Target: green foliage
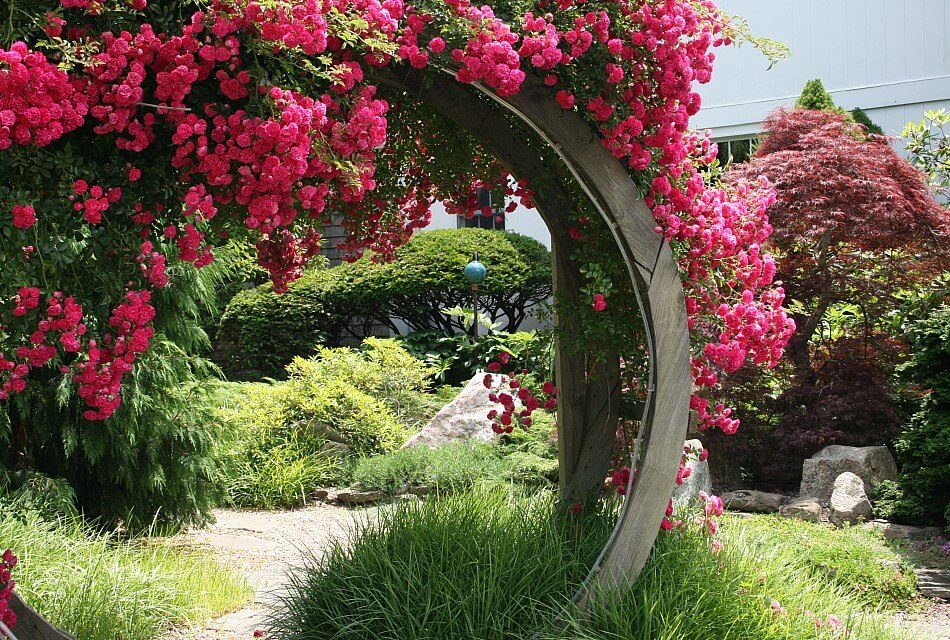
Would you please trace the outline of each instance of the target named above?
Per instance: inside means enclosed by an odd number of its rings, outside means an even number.
[[[834,637],[832,633],[817,630],[812,613],[825,620],[830,614],[842,619],[853,636],[869,640],[891,640],[903,637],[883,618],[864,613],[867,598],[835,583],[800,557],[798,546],[768,527],[771,520],[726,521],[722,552],[712,554],[707,536],[688,529],[661,534],[647,567],[631,588],[594,599],[585,613],[572,609],[567,602],[606,542],[616,517],[616,504],[602,505],[600,510],[571,517],[560,512],[551,494],[527,496],[495,489],[480,489],[414,505],[401,504],[381,511],[345,540],[297,574],[274,621],[278,633],[287,639],[344,640],[361,638],[435,640],[541,638],[552,640],[602,639],[699,640],[781,640]],[[551,624],[565,606],[564,628]],[[784,616],[772,612],[773,599],[787,612]],[[862,560],[877,565],[876,557]]]
[[[415,505],[398,504],[378,512],[373,521],[362,524],[346,541],[335,544],[322,559],[312,558],[308,567],[294,576],[284,600],[285,609],[277,613],[274,620],[279,636],[289,639],[359,638],[436,640],[521,638],[550,621],[553,606],[581,579],[598,554],[612,526],[611,513],[590,514],[582,528],[554,511],[547,495],[520,499],[516,495],[497,488],[453,495]]]
[[[807,82],[801,94],[795,103],[796,108],[812,110],[839,110],[830,94],[825,88],[820,79],[814,79]]]
[[[397,330],[393,318],[403,321],[413,330],[435,329],[444,337],[463,330],[463,319],[445,314],[443,309],[472,306],[472,290],[461,271],[476,250],[488,268],[488,279],[480,286],[479,307],[494,323],[504,318],[506,330],[513,331],[525,320],[532,307],[548,299],[552,291],[550,254],[544,246],[529,237],[480,229],[466,229],[420,232],[398,251],[394,262],[381,264],[368,258],[329,269],[311,269],[284,294],[274,295],[270,284],[236,294],[221,319],[215,359],[233,379],[258,379],[263,376],[280,377],[294,356],[309,356],[321,345],[335,345],[349,335],[366,335],[373,324],[379,323]]]
[[[522,367],[528,369],[534,377],[542,381],[553,379],[554,341],[554,332],[550,330],[508,333],[503,331],[482,335],[474,343],[469,335],[461,334],[447,336],[438,331],[430,330],[409,334],[403,341],[407,349],[435,370],[435,378],[445,385],[463,385],[479,371],[484,371],[486,367],[499,353],[506,352]]]
[[[25,600],[53,623],[83,640],[153,640],[176,625],[196,624],[239,607],[251,597],[251,589],[238,574],[205,555],[180,550],[160,542],[123,541],[114,535],[91,532],[77,520],[70,519],[54,524],[34,514],[13,515],[5,505],[0,511],[0,536],[3,546],[14,548],[21,561],[15,569],[17,590]]]
[[[944,305],[910,327],[909,337],[913,352],[911,360],[901,368],[904,377],[924,392],[920,407],[896,443],[895,447],[900,468],[899,488],[891,487],[890,507],[893,516],[905,522],[925,522],[950,525],[950,484],[946,481],[950,474],[950,306]]]
[[[773,516],[763,516],[749,519],[742,526],[750,537],[747,543],[761,546],[766,551],[780,541],[783,546],[796,551],[800,565],[804,567],[818,580],[829,582],[850,593],[870,608],[894,611],[911,605],[917,596],[915,575],[898,554],[889,547],[878,533],[855,527],[838,530],[820,524]]]
[[[351,316],[345,303],[330,294],[337,282],[338,271],[326,269],[311,269],[289,287],[286,293],[279,295],[274,293],[270,284],[237,293],[228,304],[221,318],[217,334],[214,359],[231,379],[259,379],[266,376],[281,377],[286,366],[295,356],[309,357],[321,345],[338,340],[344,325]]]
[[[4,489],[15,511],[27,510],[35,512],[45,519],[54,520],[65,517],[74,517],[78,515],[75,492],[66,480],[61,478],[53,478],[41,473],[27,470],[21,470],[11,474]]]
[[[3,461],[8,470],[30,470],[66,480],[75,492],[78,505],[86,516],[99,519],[103,524],[121,523],[135,531],[156,524],[173,527],[205,522],[218,495],[213,479],[216,467],[212,410],[208,402],[208,380],[218,374],[217,369],[201,357],[211,345],[202,325],[218,306],[217,289],[230,272],[228,259],[198,270],[189,265],[178,265],[169,286],[153,294],[158,312],[151,349],[139,358],[123,384],[121,407],[105,422],[86,422],[71,377],[49,379],[30,386],[26,394],[16,395],[0,409],[0,442],[9,442],[18,455]]]
[[[432,487],[440,491],[455,491],[478,484],[502,482],[513,475],[512,465],[500,456],[496,446],[484,443],[453,444],[432,448],[424,446],[417,446],[387,454],[359,460],[353,469],[352,482],[363,489],[395,492],[402,488],[423,486]]]
[[[866,128],[868,133],[879,135],[883,135],[884,131],[882,128],[872,121],[865,111],[859,107],[851,110],[850,113],[853,120],[857,123],[862,125]]]
[[[920,122],[907,124],[902,132],[911,163],[926,174],[936,192],[943,197],[950,195],[950,111],[944,109],[927,111]]]
[[[221,480],[230,503],[238,506],[287,507],[305,503],[315,487],[347,480],[350,460],[395,450],[442,406],[438,398],[427,394],[430,370],[394,340],[367,339],[362,350],[346,348],[322,349],[311,359],[296,358],[288,368],[288,380],[269,383],[228,383],[220,385],[218,419],[223,439],[219,446],[225,459]]]

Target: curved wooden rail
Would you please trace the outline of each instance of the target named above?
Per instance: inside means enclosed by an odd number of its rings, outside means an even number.
[[[528,125],[557,155],[607,223],[626,264],[643,317],[650,360],[648,394],[641,423],[637,480],[628,493],[616,530],[578,599],[585,599],[590,588],[620,586],[637,578],[648,557],[673,488],[688,424],[691,389],[688,330],[684,295],[676,262],[668,243],[655,232],[656,222],[624,167],[604,148],[597,133],[575,113],[562,110],[549,91],[537,78],[529,77],[518,94],[504,98],[479,85],[461,85],[448,73],[425,76],[415,72],[400,74],[383,70],[378,77],[382,82],[403,91],[470,131],[505,163],[514,175],[529,178],[559,169],[542,166],[502,115],[485,104],[486,96]],[[597,412],[596,418],[560,424],[561,463],[569,462],[573,467],[562,471],[562,489],[569,495],[580,495],[602,483],[610,456],[617,416],[603,410],[615,396],[615,389],[606,389],[604,403],[586,407],[589,419],[591,411]],[[551,231],[557,256],[559,246],[570,247],[564,237],[570,204],[559,194],[546,190],[538,194],[539,209]],[[573,374],[559,366],[558,383],[564,392],[564,378]],[[569,283],[576,287],[580,277],[567,269]],[[609,371],[604,373],[604,380],[612,379]]]

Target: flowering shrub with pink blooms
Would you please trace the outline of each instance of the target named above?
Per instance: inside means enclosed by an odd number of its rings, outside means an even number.
[[[529,74],[540,76],[561,108],[578,111],[601,135],[603,143],[631,172],[681,263],[694,346],[695,408],[703,426],[734,432],[739,423],[715,392],[720,378],[747,363],[771,367],[780,355],[793,327],[782,308],[783,291],[772,283],[776,268],[762,247],[771,232],[766,213],[775,196],[763,180],[712,190],[701,172],[716,153],[709,141],[688,131],[688,120],[700,107],[694,84],[710,79],[713,47],[729,40],[729,23],[709,1],[631,0],[529,7],[475,6],[465,0],[430,1],[410,6],[399,0],[214,0],[210,3],[47,0],[21,3],[0,50],[0,230],[6,238],[0,284],[0,401],[29,392],[31,386],[63,383],[83,402],[86,421],[107,420],[122,404],[123,383],[155,337],[155,292],[175,286],[184,270],[208,266],[218,245],[232,237],[251,239],[278,292],[299,277],[320,246],[322,226],[337,217],[347,234],[339,246],[351,259],[368,250],[384,261],[430,218],[430,206],[439,199],[453,215],[472,215],[477,209],[475,187],[494,188],[531,207],[532,184],[507,174],[474,140],[393,90],[372,83],[378,68],[448,70],[462,83],[481,83],[500,95],[516,94]],[[582,197],[577,198],[576,225],[568,230],[587,281],[584,308],[587,344],[624,343],[624,388],[630,397],[643,393],[644,360],[637,308],[604,227]],[[494,364],[508,375],[492,419],[499,434],[531,423],[533,411],[556,403],[557,389],[550,382],[533,391],[502,352]],[[619,466],[612,480],[625,488],[631,471]],[[714,498],[703,525],[713,529]]]
[[[153,292],[173,286],[183,270],[208,266],[218,245],[233,237],[251,239],[278,292],[299,277],[320,246],[322,226],[335,218],[347,233],[339,247],[350,260],[368,251],[384,261],[430,220],[430,205],[443,200],[450,213],[472,215],[477,209],[473,186],[498,187],[530,207],[533,186],[508,174],[473,138],[408,97],[372,80],[383,69],[452,73],[460,83],[479,83],[502,97],[518,93],[529,76],[538,76],[562,109],[578,111],[635,180],[681,264],[693,341],[694,407],[703,426],[734,432],[739,422],[715,392],[721,378],[747,363],[773,367],[793,331],[765,244],[771,231],[766,212],[775,195],[763,179],[710,189],[703,170],[715,155],[715,145],[689,130],[689,119],[701,107],[695,84],[710,80],[716,46],[728,44],[737,31],[711,0],[566,0],[478,6],[465,0],[232,0],[148,2],[144,0],[23,0],[0,38],[0,227],[4,238],[0,279],[0,399],[27,392],[31,384],[61,380],[84,401],[86,420],[106,420],[121,405],[123,380],[153,340]],[[624,345],[625,390],[633,396],[642,392],[644,359],[638,311],[606,230],[583,197],[577,196],[576,225],[569,230],[586,282],[584,341]],[[513,394],[500,395],[496,427],[505,430],[557,395],[553,385],[539,398],[519,386],[515,376]]]

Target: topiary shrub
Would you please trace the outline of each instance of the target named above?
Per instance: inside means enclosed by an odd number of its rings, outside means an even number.
[[[812,110],[824,110],[833,111],[838,110],[831,95],[825,88],[820,79],[814,79],[807,82],[795,104],[796,108]]]
[[[368,258],[329,269],[310,270],[284,294],[276,295],[269,284],[235,295],[221,319],[214,359],[232,379],[255,380],[265,376],[282,377],[286,365],[296,356],[309,356],[321,345],[335,346],[346,337],[369,335],[372,326],[382,324],[398,334],[400,320],[413,331],[434,330],[447,337],[463,331],[463,319],[445,314],[442,310],[454,307],[472,307],[472,287],[464,278],[462,269],[476,251],[488,268],[488,277],[479,290],[479,309],[506,331],[514,331],[528,316],[532,308],[548,299],[552,292],[550,253],[542,244],[526,236],[474,228],[421,232],[397,252],[395,261],[381,264]]]

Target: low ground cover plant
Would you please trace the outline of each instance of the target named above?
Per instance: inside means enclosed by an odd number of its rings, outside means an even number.
[[[172,626],[195,624],[238,608],[251,597],[251,590],[241,575],[202,553],[179,549],[158,541],[139,539],[125,540],[114,534],[94,532],[75,517],[54,521],[45,520],[34,512],[8,508],[5,503],[0,511],[0,538],[4,547],[16,548],[20,561],[15,570],[17,592],[53,624],[68,630],[81,640],[153,640]]]
[[[810,560],[801,558],[798,544],[787,542],[787,532],[775,532],[766,521],[727,520],[717,542],[689,525],[662,534],[645,571],[628,591],[606,595],[582,615],[567,604],[608,537],[617,514],[615,501],[588,512],[563,513],[549,492],[529,494],[480,488],[416,505],[401,504],[385,509],[296,576],[273,623],[283,637],[308,640],[365,638],[426,640],[536,638],[557,640],[641,638],[655,640],[783,640],[842,637],[847,633],[866,640],[896,640],[903,637],[882,618],[864,612],[870,601],[889,602],[888,597],[871,593],[881,586],[872,582],[862,593],[844,576],[838,583],[817,571]],[[563,611],[564,628],[550,624]],[[868,557],[854,562],[877,561]]]
[[[351,482],[362,489],[395,492],[407,487],[425,486],[441,491],[453,491],[479,485],[512,483],[533,486],[552,486],[556,484],[558,475],[557,445],[553,414],[541,410],[533,414],[533,423],[527,428],[520,427],[492,442],[455,443],[434,447],[419,446],[361,459],[354,464]]]

